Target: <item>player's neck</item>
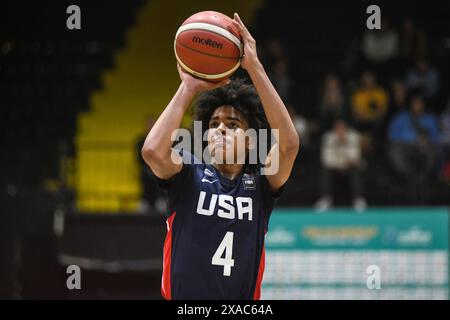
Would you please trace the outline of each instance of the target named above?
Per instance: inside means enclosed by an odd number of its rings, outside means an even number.
[[[220,172],[220,174],[230,180],[234,180],[235,178],[239,176],[239,175],[243,169],[244,165],[242,164],[220,164],[215,163],[211,164]]]

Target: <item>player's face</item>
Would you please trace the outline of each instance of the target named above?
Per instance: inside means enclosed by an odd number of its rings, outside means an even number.
[[[231,106],[221,106],[215,110],[208,124],[209,129],[208,134],[208,148],[212,158],[220,163],[236,163],[240,159],[245,159],[246,154],[248,147],[248,142],[245,138],[245,131],[249,128],[248,123],[243,114]]]

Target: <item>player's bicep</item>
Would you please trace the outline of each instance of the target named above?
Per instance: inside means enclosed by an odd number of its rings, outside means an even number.
[[[298,153],[280,153],[279,148],[277,143],[272,146],[272,147],[267,156],[265,163],[264,173],[271,189],[273,193],[274,192],[278,191],[287,181],[291,173],[297,154]]]
[[[152,171],[158,178],[166,180],[171,178],[177,174],[182,170],[183,163],[182,162],[182,158],[175,149],[171,149],[171,152],[169,156],[159,159],[151,159],[148,161],[146,161]]]

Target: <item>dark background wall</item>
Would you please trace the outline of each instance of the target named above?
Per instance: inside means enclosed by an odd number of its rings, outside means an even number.
[[[59,178],[59,163],[61,152],[68,154],[76,152],[73,141],[78,113],[89,109],[89,95],[103,85],[100,80],[102,72],[113,67],[113,53],[125,45],[125,35],[144,1],[20,1],[3,2],[0,12],[0,93],[0,285],[0,298],[12,299],[55,298],[160,298],[162,240],[165,233],[164,217],[114,215],[80,216],[75,214],[72,205],[73,196],[68,189],[50,190],[42,184],[46,178]],[[365,29],[368,1],[290,1],[266,0],[250,26],[254,36],[261,45],[272,38],[278,38],[286,50],[290,66],[289,71],[293,79],[292,102],[306,117],[317,117],[317,100],[321,83],[325,74],[335,72],[348,81],[355,81],[361,70],[354,62],[354,53],[358,53],[357,43]],[[449,6],[443,1],[377,1],[384,15],[390,17],[394,26],[399,26],[402,17],[411,16],[426,30],[433,63],[440,71],[442,91],[435,111],[441,111],[450,89],[450,39]],[[314,152],[302,154],[299,180],[291,179],[285,195],[278,205],[291,206],[301,200],[303,205],[311,205],[318,196],[317,175],[317,159]],[[377,205],[403,205],[411,203],[403,189],[389,180],[389,185],[376,185],[379,174],[375,171],[373,180],[367,180],[369,201]],[[83,269],[82,286],[88,289],[79,292],[67,290],[65,286],[66,275],[64,255],[101,260],[99,265]],[[65,22],[65,8],[72,3],[78,4],[84,8],[84,29],[75,35],[57,27]],[[434,192],[423,204],[449,205],[449,189],[440,185],[427,187],[426,192]],[[64,212],[64,232],[60,235],[54,233],[54,216],[57,209]],[[17,54],[7,55],[12,47]],[[380,168],[385,172],[386,168],[383,163]]]

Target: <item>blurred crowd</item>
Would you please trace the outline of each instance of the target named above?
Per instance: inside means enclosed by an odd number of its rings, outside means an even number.
[[[317,211],[323,211],[333,206],[333,189],[340,185],[335,181],[347,181],[352,196],[354,209],[362,212],[367,206],[364,188],[364,178],[377,164],[391,176],[391,182],[402,186],[413,193],[435,183],[450,181],[450,96],[441,88],[440,73],[433,65],[433,58],[427,47],[427,35],[411,18],[405,18],[397,31],[384,17],[381,30],[368,30],[358,38],[357,52],[348,51],[355,76],[341,75],[335,72],[324,75],[315,107],[317,111],[315,118],[302,115],[302,106],[292,105],[291,100],[294,74],[290,71],[288,58],[280,41],[274,38],[260,45],[259,51],[273,83],[286,104],[301,138],[302,147],[299,157],[315,145],[319,146],[316,163],[320,165],[320,176],[316,180],[320,185],[320,195],[315,204]],[[442,95],[447,102],[442,106]]]

